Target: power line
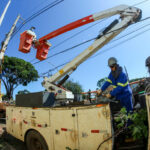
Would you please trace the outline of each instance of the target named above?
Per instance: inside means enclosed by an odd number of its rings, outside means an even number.
[[[145,0],[143,1],[142,1],[138,3],[131,5],[133,6],[137,6],[142,4],[150,0]]]
[[[123,41],[107,49],[103,50],[103,52],[101,52],[94,56],[90,58],[89,59],[97,57],[97,56],[106,52],[116,47],[121,45],[122,44],[123,44],[128,41],[134,39],[132,38],[136,38],[136,37],[141,35],[148,31],[150,31],[150,28],[146,30],[141,32],[138,34],[137,34],[134,36],[125,40],[126,41]],[[55,69],[60,67],[70,62],[71,61],[69,61],[65,63],[57,66],[58,67],[53,68],[48,71],[44,73],[41,74],[44,75],[48,73],[50,71],[54,71]]]
[[[25,15],[26,17],[28,13],[29,14],[30,12],[30,15],[33,10],[35,12],[36,9],[40,7],[43,3],[47,2],[49,0],[44,0],[39,3],[33,8],[28,11]]]
[[[102,54],[116,47],[121,45],[122,44],[123,44],[128,41],[134,39],[132,38],[136,38],[136,37],[141,35],[150,30],[150,28],[148,29],[147,29],[129,38],[116,44],[113,46],[104,50],[101,52],[100,52],[92,57],[89,58],[89,59],[97,57],[97,56]],[[146,27],[150,25],[150,24],[147,24],[147,25],[140,27],[140,28],[133,31],[113,41],[116,41],[128,35],[133,33]],[[53,68],[48,71],[44,73],[41,74],[44,75],[48,73],[50,71],[54,71],[55,69],[60,67],[68,63],[69,61],[65,63],[57,66],[58,67]]]
[[[102,22],[108,18],[106,18],[102,20],[101,21],[97,22],[94,24],[93,24],[90,26],[78,32],[73,35],[62,41],[56,45],[55,45],[50,49],[54,49],[66,42],[71,39],[85,31],[89,29]],[[48,56],[46,60],[52,57],[54,56],[49,56],[49,58]],[[36,62],[32,64],[35,64],[41,62],[39,61]],[[30,62],[34,61],[35,60],[37,59],[32,59]],[[58,54],[53,54],[56,55]]]
[[[95,39],[96,38],[91,38],[93,39],[90,39],[86,41],[83,42],[71,47],[64,50],[60,52],[56,53],[51,56],[47,57],[50,58],[63,53],[73,49],[82,45],[91,41]],[[36,64],[42,61],[39,61],[32,64]]]
[[[141,34],[136,34],[138,35],[131,37],[133,38],[130,38],[124,41],[119,43],[120,44],[117,44],[114,46],[105,50],[106,51],[107,51],[115,47],[128,41],[146,32],[150,30],[150,29],[149,29],[145,31],[140,33]],[[149,23],[148,25],[146,25],[135,30],[127,34],[122,36],[123,37],[119,37],[119,38],[112,41],[113,42],[118,40],[131,34],[148,26],[149,25],[150,25]],[[65,63],[60,65],[52,69],[51,69],[41,75],[44,75],[50,72],[51,71],[52,71],[68,63],[68,62]],[[140,22],[150,19],[150,17],[147,17],[143,19],[137,22]],[[134,5],[135,6],[143,3],[149,0],[144,0],[146,1],[143,1]],[[62,52],[65,51],[63,52],[70,50],[68,49],[72,49],[70,48],[67,49],[60,52],[60,53],[64,53]],[[54,56],[59,54],[57,53],[55,54],[54,55],[49,57],[49,58]],[[97,55],[93,57],[92,58],[96,57],[98,55],[100,54],[97,54]],[[75,46],[71,47],[73,48],[77,46],[77,45]],[[87,40],[90,41],[94,39],[94,38],[90,40]],[[77,44],[79,45],[83,44],[81,43],[79,44]],[[84,42],[82,43],[86,43],[86,41]],[[33,64],[39,63],[37,62]],[[103,52],[104,54],[104,51]]]
[[[83,31],[88,30],[90,28],[102,22],[103,21],[109,18],[106,18],[99,22],[94,24],[80,31],[72,36],[64,40],[55,46],[52,47],[52,49],[54,49],[67,41],[80,34],[80,33],[82,33]],[[137,6],[137,5],[141,5],[142,3],[144,3],[149,0],[145,0],[138,3],[134,4],[132,6]],[[38,61],[32,64],[36,64],[42,62],[42,61]],[[37,59],[34,58],[34,59],[32,59],[30,62],[32,62]],[[51,56],[48,57],[48,56],[46,60],[52,57]],[[43,61],[45,61],[43,60]],[[55,55],[55,54],[54,54]],[[57,54],[56,54],[57,55]],[[52,56],[53,57],[53,56]]]
[[[145,25],[137,29],[133,30],[133,31],[126,34],[115,39],[108,43],[111,43],[121,39],[129,35],[142,29],[150,25],[150,24],[146,24],[148,25]]]
[[[53,2],[41,9],[40,10],[29,17],[24,21],[23,22],[15,31],[13,34],[11,40],[13,38],[24,25],[32,20],[36,17],[40,15],[49,9],[59,4],[65,0],[56,0]]]
[[[66,52],[71,50],[82,45],[91,41],[97,38],[98,37],[93,37],[95,38],[92,38],[83,42],[78,44],[66,49],[52,55],[47,58],[46,60],[53,57]],[[111,43],[120,39],[137,31],[138,30],[139,30],[149,25],[150,24],[146,25],[142,27],[140,27],[140,28],[135,30],[131,32],[126,35],[123,35],[122,37],[118,37],[120,38],[114,40],[109,43]],[[127,26],[123,26],[125,27],[122,27],[112,31],[106,33],[105,35],[119,30],[124,28]],[[143,19],[137,22],[142,22],[146,20],[150,19],[150,17],[147,17]],[[38,61],[34,63],[32,64],[34,65],[39,63],[42,61]],[[136,23],[132,23],[132,25],[134,24]]]
[[[59,53],[57,53],[53,55],[48,57],[49,58],[53,57],[64,52],[69,51],[67,50],[72,49],[78,46],[82,45],[82,43],[79,44],[72,47],[62,51]],[[70,39],[74,37],[75,36],[70,36],[72,37],[68,38],[57,45],[53,47],[53,49],[64,43],[64,42],[69,40]],[[54,70],[68,63],[67,61],[66,63],[65,63],[54,68],[49,70],[47,73],[50,71]],[[146,2],[147,1],[149,0],[144,0],[146,1],[143,1],[139,3],[132,5],[135,6],[136,6]],[[131,34],[131,33],[130,33],[127,34],[121,37],[122,38],[129,35],[130,34]],[[92,39],[90,40],[89,40],[86,42],[87,41],[83,42],[83,44],[88,42],[89,41],[94,40]],[[119,40],[121,38],[117,39],[113,40],[113,42]],[[143,27],[140,28],[136,30],[139,30],[143,28]],[[141,21],[147,20],[148,19],[145,19]],[[131,32],[133,33],[137,31],[133,31],[134,32]],[[81,32],[77,33],[77,34],[81,34],[79,33]],[[125,42],[127,41],[129,40],[125,40]],[[39,63],[37,62],[33,64]],[[141,35],[143,33],[142,31]],[[122,43],[121,41],[120,45]],[[97,22],[96,24],[98,24]],[[76,37],[76,34],[75,35]]]
[[[90,58],[93,58],[97,56],[110,50],[124,43],[137,37],[138,36],[139,36],[145,33],[146,32],[150,31],[150,27],[149,29],[143,31],[133,36],[132,37],[120,42],[113,46],[107,49],[103,50],[103,52],[99,52],[99,53],[92,57]],[[150,24],[149,23],[149,25],[150,25]]]
[[[18,33],[18,32],[25,24],[33,19],[46,11],[51,8],[55,6],[64,1],[65,0],[62,0],[58,1],[60,0],[55,0],[55,1],[49,4],[43,8],[41,9],[40,10],[29,17],[17,28],[13,35],[13,36],[17,35],[15,34]]]
[[[69,62],[66,62],[51,69],[50,68],[47,72],[40,74],[43,75],[44,75],[48,73],[57,69],[62,66],[63,66],[71,61],[67,61]]]
[[[53,45],[53,49],[59,46],[65,42],[80,34],[85,31],[91,28],[92,27],[93,27],[98,24],[104,21],[105,20],[107,19],[104,19],[100,21],[95,23],[95,24],[92,25],[76,33],[70,37],[64,40],[58,44],[54,46]]]

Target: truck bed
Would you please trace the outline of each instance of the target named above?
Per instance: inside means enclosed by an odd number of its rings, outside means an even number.
[[[111,137],[112,133],[112,128],[110,108],[110,104],[97,104],[99,105],[76,106],[49,108],[40,108],[22,107],[10,106],[6,108],[6,124],[7,132],[19,139],[25,141],[27,135],[31,130],[35,130],[41,134],[45,140],[47,144],[49,149],[54,150],[66,150],[67,147],[72,149],[91,150],[96,150],[100,143],[107,139],[107,138]],[[110,139],[101,146],[102,149],[107,150],[112,149],[112,139]]]

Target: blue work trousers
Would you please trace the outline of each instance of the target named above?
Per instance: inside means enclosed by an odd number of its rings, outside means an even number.
[[[128,113],[133,111],[133,106],[132,99],[132,95],[128,95],[123,97],[120,99],[121,106],[126,108],[127,112]]]

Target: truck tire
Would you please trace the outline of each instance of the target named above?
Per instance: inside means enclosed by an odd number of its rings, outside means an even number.
[[[26,145],[28,150],[48,150],[48,148],[47,144],[45,140],[42,136],[41,134],[36,131],[32,130],[31,132],[30,130],[26,137]]]

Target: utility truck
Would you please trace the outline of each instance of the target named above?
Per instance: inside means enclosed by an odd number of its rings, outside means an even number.
[[[31,30],[26,31],[21,34],[19,50],[25,53],[29,52],[32,45],[37,49],[37,53],[36,57],[40,60],[46,59],[50,45],[47,41],[48,40],[63,33],[92,22],[116,15],[120,15],[120,18],[115,20],[102,31],[97,37],[91,46],[86,49],[80,54],[56,73],[49,78],[45,77],[42,83],[46,90],[45,92],[31,93],[23,95],[16,95],[16,106],[8,106],[6,109],[6,124],[7,132],[17,138],[26,143],[28,150],[95,150],[99,149],[104,150],[112,150],[115,144],[115,139],[113,125],[113,112],[112,112],[109,100],[107,102],[103,103],[99,101],[94,104],[87,104],[81,103],[79,104],[72,102],[74,98],[72,92],[62,87],[62,84],[77,67],[111,40],[130,25],[139,21],[141,17],[141,10],[135,7],[131,7],[126,5],[121,5],[116,7],[91,15],[71,23],[54,31],[43,37],[37,40],[35,33]],[[149,116],[150,100],[150,96],[147,95],[147,102],[148,114]],[[149,143],[147,148],[150,149]]]

